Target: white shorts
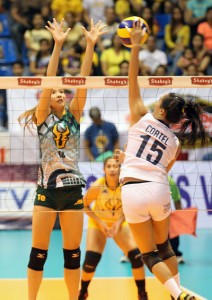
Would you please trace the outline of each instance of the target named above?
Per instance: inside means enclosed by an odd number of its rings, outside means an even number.
[[[133,183],[124,185],[121,190],[123,210],[125,217],[127,222],[132,223],[137,223],[144,222],[150,219],[150,218],[156,221],[160,221],[164,219],[169,216],[171,209],[171,194],[169,185],[160,183],[152,182],[144,182],[142,183]]]

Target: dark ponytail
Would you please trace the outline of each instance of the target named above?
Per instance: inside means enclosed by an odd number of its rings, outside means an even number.
[[[202,146],[206,144],[207,143],[207,139],[208,137],[203,125],[202,120],[201,122],[200,116],[202,112],[202,110],[200,106],[197,102],[190,100],[185,104],[184,109],[184,119],[186,120],[182,120],[182,125],[180,130],[180,134],[179,139],[183,138],[183,141],[185,141],[190,145],[194,145],[198,138],[200,140]],[[187,130],[189,126],[191,127],[187,133]]]
[[[166,113],[166,120],[170,123],[174,124],[181,123],[180,131],[177,135],[182,143],[186,143],[189,145],[194,145],[198,138],[201,140],[201,145],[205,145],[207,142],[207,134],[203,126],[200,116],[202,112],[200,105],[196,102],[192,100],[188,100],[187,102],[180,96],[175,93],[170,93],[166,95],[162,99],[161,107],[165,109]]]

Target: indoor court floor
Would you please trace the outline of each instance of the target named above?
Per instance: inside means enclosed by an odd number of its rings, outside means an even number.
[[[26,268],[31,246],[31,230],[15,230],[13,231],[0,231],[0,300],[27,300]],[[189,290],[196,294],[198,300],[212,300],[212,287],[211,282],[212,260],[212,242],[212,232],[207,229],[198,229],[196,238],[189,235],[181,236],[180,250],[182,250],[185,261],[185,264],[180,265],[181,283],[185,290]],[[137,295],[135,286],[131,274],[130,263],[120,263],[120,258],[122,254],[121,250],[114,244],[113,240],[108,239],[104,254],[96,272],[96,275],[90,286],[88,300],[137,300]],[[62,241],[60,230],[54,230],[52,234],[48,257],[45,267],[44,278],[39,294],[38,300],[67,300],[68,298],[63,278],[63,264]],[[160,283],[147,271],[147,289],[149,296],[149,300],[166,300],[170,299],[169,294],[165,291]],[[82,254],[82,260],[84,259],[86,231],[85,229],[81,246]]]

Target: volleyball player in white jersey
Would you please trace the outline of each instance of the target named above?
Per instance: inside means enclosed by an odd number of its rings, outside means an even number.
[[[38,292],[43,276],[43,268],[46,260],[50,237],[56,218],[58,211],[63,238],[64,266],[64,276],[69,296],[69,300],[77,300],[80,275],[80,244],[82,235],[83,223],[83,211],[82,188],[86,183],[78,168],[80,129],[80,119],[86,100],[86,89],[77,89],[74,97],[67,108],[65,107],[66,101],[66,96],[63,89],[44,89],[41,94],[36,108],[26,112],[19,118],[20,122],[23,118],[27,126],[31,121],[36,124],[39,138],[41,153],[41,162],[38,175],[38,187],[34,204],[32,228],[32,247],[28,267],[28,300],[36,300]],[[56,76],[61,49],[70,29],[63,31],[63,20],[59,25],[54,18],[53,23],[49,22],[47,28],[52,35],[55,43],[52,55],[47,70],[47,76]],[[85,55],[81,68],[81,76],[86,76],[90,75],[93,54],[95,45],[99,36],[106,32],[102,30],[107,26],[101,25],[101,21],[94,25],[92,19],[90,32],[83,28],[84,33],[87,43]]]
[[[131,32],[131,41],[133,46],[131,52],[129,71],[129,103],[131,118],[126,151],[124,161],[121,168],[120,179],[123,185],[122,190],[122,200],[125,217],[129,224],[136,242],[142,253],[144,262],[150,270],[168,290],[174,299],[182,300],[195,299],[195,297],[182,292],[180,288],[178,268],[176,257],[168,240],[169,221],[170,209],[170,191],[167,174],[178,156],[180,140],[184,135],[184,140],[193,145],[199,136],[202,144],[206,143],[207,137],[199,116],[201,112],[199,105],[191,101],[186,103],[180,96],[171,93],[161,97],[155,105],[153,114],[149,113],[142,100],[137,79],[139,64],[138,56],[140,47],[140,42],[142,35],[142,31],[139,20],[134,26]],[[179,139],[173,134],[169,127],[173,123],[178,123],[182,120],[182,126],[180,130]],[[189,125],[191,127],[189,133],[184,134]]]

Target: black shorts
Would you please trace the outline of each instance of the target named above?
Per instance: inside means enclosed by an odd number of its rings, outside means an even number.
[[[34,205],[44,206],[50,208],[51,208],[57,211],[73,209],[74,210],[79,210],[84,208],[83,198],[82,194],[82,190],[81,186],[56,188],[54,189],[46,189],[40,186],[38,186],[36,191],[35,202],[34,200]]]

